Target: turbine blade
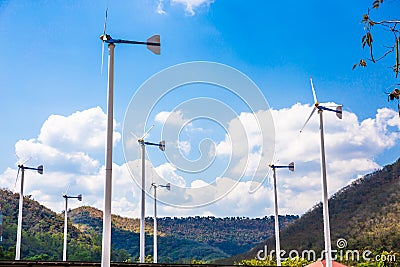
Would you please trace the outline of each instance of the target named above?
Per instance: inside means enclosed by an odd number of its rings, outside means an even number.
[[[304,124],[300,131],[301,133],[305,127],[306,126],[308,122],[311,118],[315,111],[316,111],[317,107],[314,107],[310,115]]]
[[[15,182],[14,189],[16,188],[17,183],[19,175],[20,169],[20,167],[18,167],[18,170]]]
[[[67,195],[70,188],[71,183],[69,183],[66,190],[64,191],[66,192],[62,194]]]
[[[102,52],[101,69],[101,76],[103,72],[104,58],[104,36],[106,36],[106,27],[108,15],[108,3],[107,6],[105,16],[103,31],[102,46]]]
[[[140,139],[137,135],[132,132],[129,133],[136,139],[134,140],[140,140]]]
[[[103,72],[104,58],[104,41],[102,41],[102,50],[101,54],[102,52],[101,61],[101,77]]]
[[[108,8],[107,6],[106,10],[104,24],[103,31],[103,35],[107,34],[106,33],[106,27],[108,15]]]
[[[31,157],[30,157],[27,159],[22,163],[19,165],[24,165],[33,158]]]
[[[147,136],[154,126],[153,124],[144,134],[140,139],[142,140]]]
[[[400,103],[398,103],[398,108],[399,116],[400,118]]]
[[[314,100],[314,104],[317,104],[318,102],[315,91],[312,79],[311,77],[310,80],[313,96]]]

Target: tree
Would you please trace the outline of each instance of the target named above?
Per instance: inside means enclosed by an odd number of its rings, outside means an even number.
[[[390,55],[394,55],[395,62],[391,67],[395,73],[395,77],[398,78],[399,71],[400,67],[399,48],[400,37],[400,32],[398,26],[400,24],[400,20],[374,20],[371,16],[372,11],[378,9],[385,0],[374,0],[372,5],[372,9],[368,9],[367,13],[363,15],[362,23],[364,24],[364,28],[366,32],[361,41],[363,50],[367,46],[369,49],[369,56],[367,60],[374,63],[383,59]],[[384,52],[380,55],[376,55],[373,44],[374,42],[372,31],[376,29],[387,31],[387,32],[392,35],[392,42],[389,46],[385,46]],[[354,64],[353,69],[357,67],[357,66],[366,67],[367,63],[366,59],[361,59],[358,63]]]

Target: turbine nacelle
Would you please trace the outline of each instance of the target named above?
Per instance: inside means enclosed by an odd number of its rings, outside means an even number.
[[[103,34],[100,36],[100,40],[107,42],[107,41],[111,39],[111,36],[107,34]]]
[[[325,110],[335,112],[336,116],[340,119],[342,119],[342,105],[336,106],[335,110],[322,105],[320,105],[317,99],[316,94],[313,83],[312,78],[310,78],[310,80],[312,91],[314,102],[314,107],[306,121],[302,127],[300,131],[301,133],[317,109],[321,112]]]
[[[287,168],[291,171],[294,171],[295,166],[294,162],[292,162],[287,165],[278,165],[270,164],[269,167],[273,169],[282,168]]]

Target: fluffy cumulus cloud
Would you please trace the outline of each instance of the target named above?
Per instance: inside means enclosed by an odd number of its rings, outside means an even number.
[[[22,159],[33,157],[27,164],[45,163],[45,173],[41,175],[32,171],[26,172],[25,181],[25,193],[59,213],[63,208],[62,193],[68,190],[68,194],[84,194],[83,202],[70,201],[71,208],[81,205],[89,205],[102,209],[105,171],[102,161],[104,150],[105,127],[105,114],[99,107],[74,113],[69,116],[51,115],[44,124],[37,138],[18,141],[15,146],[16,152]],[[159,187],[157,193],[160,198],[159,213],[163,216],[209,215],[220,216],[261,216],[273,214],[273,192],[270,183],[267,179],[257,191],[249,193],[251,180],[238,180],[228,174],[216,175],[212,183],[198,175],[192,181],[186,177],[194,174],[182,173],[172,164],[165,160],[154,167],[149,159],[145,161],[146,170],[147,214],[152,213],[151,181],[159,184],[172,183],[171,192]],[[299,130],[312,108],[308,105],[296,104],[288,108],[270,111],[274,117],[276,138],[275,161],[279,164],[287,164],[294,160],[296,167],[295,171],[277,170],[280,214],[301,214],[321,200],[320,150],[318,114],[314,116],[301,134]],[[345,111],[341,121],[332,113],[324,111],[325,139],[329,194],[333,193],[359,176],[381,167],[374,161],[374,157],[395,146],[400,138],[400,121],[396,112],[389,109],[379,109],[375,117],[360,121],[354,113]],[[123,164],[113,164],[113,212],[124,216],[139,217],[141,162],[137,160]],[[229,123],[232,131],[242,123],[250,136],[244,147],[232,149],[229,144],[238,137],[228,136],[215,145],[221,153],[216,157],[226,157],[222,152],[239,151],[231,157],[238,162],[243,158],[249,161],[247,165],[251,168],[258,160],[260,133],[253,127],[251,114],[243,113]],[[8,168],[0,176],[4,187],[18,191],[19,184],[16,180],[16,169]],[[167,203],[196,203],[219,198],[219,200],[197,208],[178,208]],[[180,150],[190,152],[189,145],[181,141]],[[158,116],[159,122],[165,122],[166,113]],[[115,131],[115,142],[119,142],[120,134]],[[255,157],[248,156],[249,150]],[[266,165],[263,171],[269,172]]]
[[[38,201],[58,211],[63,208],[61,194],[67,192],[73,194],[83,193],[85,197],[84,203],[89,205],[102,203],[99,199],[103,195],[104,166],[100,163],[104,156],[104,148],[106,132],[106,114],[98,107],[76,112],[68,116],[52,115],[45,121],[37,138],[26,140],[19,140],[15,145],[15,151],[21,162],[27,161],[25,165],[44,165],[44,175],[27,170],[24,186],[27,194],[31,194]],[[9,168],[1,175],[4,187],[17,191],[19,190],[19,181],[15,183],[16,171]],[[114,131],[114,141],[119,142],[121,134]]]
[[[50,115],[43,125],[40,133],[37,139],[39,142],[54,147],[62,148],[65,151],[79,147],[83,151],[103,151],[104,147],[106,126],[106,114],[102,111],[100,107],[96,107],[82,111],[78,111],[68,116],[54,115]],[[116,142],[120,140],[121,136],[119,133],[114,133],[114,141]],[[117,124],[114,120],[114,126]]]
[[[271,110],[275,124],[276,145],[274,162],[278,164],[287,164],[294,161],[296,166],[295,173],[287,170],[279,170],[278,177],[279,205],[282,213],[293,213],[300,214],[306,211],[321,199],[320,146],[319,121],[317,112],[311,119],[301,134],[299,130],[313,108],[309,105],[296,104],[291,107],[278,110]],[[323,112],[324,119],[325,141],[329,193],[332,194],[358,177],[381,167],[374,161],[374,157],[393,147],[400,138],[400,121],[396,112],[385,108],[377,110],[375,118],[370,118],[360,121],[354,113],[344,111],[343,119],[339,120],[333,113]],[[210,206],[199,208],[196,214],[261,216],[265,214],[272,214],[271,196],[272,192],[270,182],[266,180],[261,188],[252,194],[249,193],[250,181],[238,181],[228,176],[223,179],[216,178],[217,189],[211,192],[202,190],[209,184],[200,179],[191,183],[187,188],[196,190],[181,190],[182,201],[195,202],[195,199],[218,197],[220,188],[228,188],[235,182],[233,189],[224,197]],[[229,123],[229,133],[224,140],[216,145],[219,157],[232,153],[232,144],[231,139],[239,139],[249,141],[241,149],[235,148],[236,153],[231,157],[244,160],[246,164],[238,164],[242,170],[246,168],[250,169],[258,164],[260,154],[257,145],[262,138],[255,128],[254,118],[249,113],[243,113]],[[232,136],[238,133],[239,123],[246,129],[247,138]],[[172,171],[176,176],[176,170],[171,169],[167,171]],[[266,165],[264,171],[269,172]],[[186,212],[192,215],[192,210]],[[169,208],[164,211],[172,212]]]
[[[212,2],[213,4],[214,0],[168,0],[170,1],[159,0],[157,6],[157,10],[156,10],[158,14],[168,14],[165,10],[165,2],[169,2],[171,5],[180,4],[178,5],[183,5],[185,9],[185,13],[190,16],[196,15],[195,14],[195,10],[200,7],[202,6],[206,6],[208,7]]]

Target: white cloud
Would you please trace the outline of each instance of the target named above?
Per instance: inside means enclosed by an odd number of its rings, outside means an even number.
[[[27,171],[25,178],[25,192],[41,203],[59,212],[63,209],[62,193],[69,187],[69,194],[83,194],[83,202],[71,201],[71,208],[81,205],[91,205],[102,209],[105,171],[100,162],[100,156],[96,157],[86,152],[102,148],[103,144],[99,140],[85,145],[85,139],[100,140],[99,130],[105,134],[101,121],[106,118],[96,108],[80,112],[65,117],[52,115],[43,125],[39,138],[19,141],[15,144],[16,151],[22,159],[33,158],[26,164],[35,166],[41,164],[45,165],[45,172],[42,176],[33,171]],[[185,175],[192,175],[179,172],[174,165],[168,162],[153,167],[150,161],[146,160],[146,192],[149,192],[151,180],[163,185],[169,181],[172,185],[171,191],[159,189],[158,194],[161,201],[187,204],[222,198],[217,202],[194,209],[183,209],[159,203],[159,212],[161,216],[211,215],[220,216],[258,216],[271,215],[273,211],[273,193],[270,185],[267,181],[253,194],[249,193],[251,181],[240,181],[228,175],[214,178],[215,183],[209,183],[210,179],[195,178],[188,182]],[[400,121],[396,112],[389,109],[379,109],[375,117],[360,121],[354,113],[344,111],[343,120],[338,120],[333,113],[324,112],[325,138],[328,179],[328,187],[331,194],[361,175],[380,168],[373,158],[396,145],[400,138]],[[317,113],[300,135],[299,130],[312,108],[308,105],[296,104],[291,107],[278,110],[271,110],[275,122],[276,142],[276,156],[279,160],[278,164],[286,164],[294,160],[296,167],[295,172],[280,169],[277,174],[279,207],[281,214],[304,213],[321,199],[319,126]],[[132,175],[128,170],[127,164],[113,164],[113,212],[126,216],[139,217],[140,189],[136,182],[141,176],[141,162],[137,160],[129,162]],[[237,151],[234,156],[238,163],[245,157],[249,169],[259,161],[260,152],[258,146],[260,133],[256,130],[251,114],[243,113],[231,122],[229,131],[231,135],[218,145],[227,145],[227,150]],[[18,191],[19,185],[14,187],[17,170],[8,168],[0,176],[2,186]],[[235,131],[240,124],[246,125],[245,142],[235,143],[230,141],[242,138],[243,133]],[[152,200],[147,196],[147,216],[152,213]],[[56,138],[62,131],[53,127],[62,127],[66,133],[60,140]],[[229,149],[229,142],[234,143],[237,147]],[[268,173],[267,163],[261,171]],[[89,129],[92,123],[97,130]],[[227,195],[227,187],[232,189]],[[158,121],[163,121],[161,114]],[[61,125],[62,121],[69,126]],[[75,126],[80,124],[84,129]]]
[[[54,147],[61,148],[66,151],[67,151],[73,148],[78,148],[84,151],[104,151],[106,127],[106,114],[102,111],[100,107],[93,108],[82,111],[78,111],[68,116],[54,115],[50,115],[43,125],[37,140],[41,143]],[[120,141],[121,137],[120,133],[114,131],[114,142]],[[114,120],[114,130],[117,123]]]
[[[169,163],[165,163],[155,168],[156,173],[163,179],[163,182],[158,182],[161,183],[170,183],[177,186],[181,187],[185,187],[186,183],[183,177],[179,176],[176,172],[176,168],[172,165]]]
[[[185,8],[185,13],[190,16],[196,15],[195,14],[195,9],[196,9],[202,6],[211,6],[209,5],[215,1],[213,0],[170,0],[170,4],[172,5],[176,4],[183,5]],[[166,14],[166,12],[164,9],[164,0],[158,0],[157,10],[156,10],[158,14]]]
[[[167,123],[172,125],[179,126],[183,128],[187,123],[188,121],[185,119],[184,118],[182,111],[178,110],[173,112],[165,111],[159,112],[155,117],[155,121],[163,125]]]
[[[163,0],[159,0],[157,7],[157,10],[156,10],[158,14],[163,15],[167,14],[166,13],[163,9]]]
[[[181,151],[186,155],[188,155],[189,154],[191,150],[191,146],[190,142],[186,141],[178,141],[178,146]]]
[[[214,0],[171,0],[172,3],[176,3],[184,5],[186,13],[192,16],[195,15],[195,9],[203,5],[207,5],[208,7],[212,2],[213,4]]]

